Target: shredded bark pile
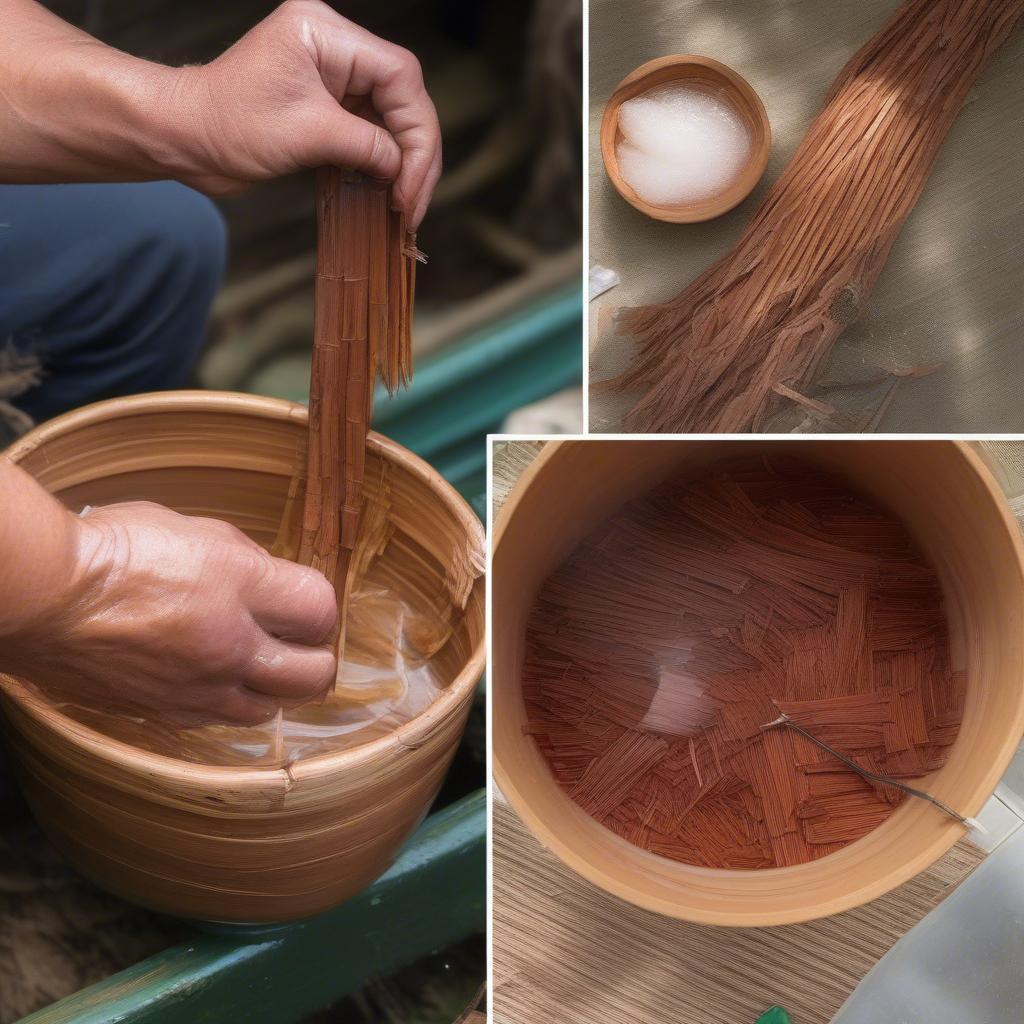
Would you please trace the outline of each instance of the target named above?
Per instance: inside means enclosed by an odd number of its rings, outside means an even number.
[[[888,24],[848,62],[788,167],[768,193],[735,248],[669,302],[622,311],[618,326],[635,340],[638,352],[632,367],[609,384],[620,389],[645,388],[645,393],[626,417],[626,428],[642,432],[740,432],[760,429],[784,401],[810,402],[800,391],[809,384],[840,333],[857,318],[875,284],[898,232],[921,194],[935,158],[964,101],[992,53],[1005,40],[1024,8],[1024,0],[907,0]]]
[[[951,662],[941,591],[934,571],[917,551],[902,525],[841,481],[796,460],[774,458],[733,463],[694,483],[673,481],[623,509],[595,531],[544,583],[528,624],[523,690],[530,730],[563,788],[584,810],[629,842],[676,861],[717,868],[760,868],[804,863],[837,851],[883,823],[903,797],[899,790],[871,783],[794,731],[761,728],[782,713],[870,771],[905,780],[941,768],[961,721],[966,680]]]

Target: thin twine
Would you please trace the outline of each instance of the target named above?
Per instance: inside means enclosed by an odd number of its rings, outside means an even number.
[[[892,787],[912,796],[928,801],[969,829],[976,829],[983,833],[988,832],[977,819],[963,816],[940,799],[931,794],[908,785],[891,777],[879,774],[865,768],[812,734],[794,721],[785,713],[780,711],[778,718],[759,727],[764,730],[782,726],[786,726],[794,730],[823,750],[835,757],[852,770],[864,777],[879,784]]]

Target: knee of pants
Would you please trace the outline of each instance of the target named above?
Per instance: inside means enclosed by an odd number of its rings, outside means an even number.
[[[40,421],[90,401],[145,391],[179,387],[187,385],[204,339],[210,308],[223,275],[227,244],[224,220],[212,200],[180,184],[169,181],[110,185],[0,186],[13,227],[0,267],[0,326],[20,349],[38,351],[44,366],[44,380],[14,399],[15,406]]]
[[[152,270],[145,275],[152,290],[142,302],[151,323],[138,340],[145,349],[151,372],[166,374],[160,386],[182,386],[195,362],[205,336],[209,310],[222,279],[226,263],[227,235],[224,219],[216,206],[208,197],[178,184],[160,182],[160,195],[137,226],[138,239]]]
[[[161,195],[151,208],[151,217],[137,226],[150,248],[150,254],[161,263],[162,277],[179,294],[201,296],[211,301],[221,281],[225,267],[227,246],[227,233],[224,219],[216,205],[207,196],[176,183],[160,183]]]

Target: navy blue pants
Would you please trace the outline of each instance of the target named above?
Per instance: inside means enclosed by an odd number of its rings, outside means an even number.
[[[0,185],[0,388],[0,397],[38,422],[93,401],[140,392],[178,388],[188,384],[204,338],[208,313],[225,268],[226,236],[223,220],[211,200],[175,182],[90,185]],[[0,815],[17,799],[0,750]],[[11,395],[27,365],[40,381],[19,394]],[[0,416],[0,451],[15,435],[9,423]]]
[[[176,182],[136,184],[0,185],[0,351],[10,347],[40,364],[41,380],[9,402],[38,422],[95,400],[148,391],[180,388],[188,383],[204,338],[207,316],[224,270],[226,239],[224,223],[212,201]]]

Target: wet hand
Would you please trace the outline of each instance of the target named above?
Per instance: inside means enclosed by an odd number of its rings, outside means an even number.
[[[5,670],[38,683],[51,699],[97,708],[151,715],[188,724],[216,721],[255,725],[272,717],[280,706],[302,703],[323,693],[334,681],[337,661],[329,644],[337,619],[336,597],[328,581],[317,571],[271,556],[233,527],[218,520],[180,515],[157,504],[137,502],[105,506],[74,520],[66,582],[12,635],[4,637]]]

